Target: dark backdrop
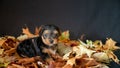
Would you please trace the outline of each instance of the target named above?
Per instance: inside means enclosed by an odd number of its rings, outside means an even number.
[[[38,26],[45,24],[54,24],[60,27],[62,31],[66,30],[70,30],[72,40],[73,39],[77,39],[83,34],[85,34],[86,39],[96,40],[97,39],[104,40],[107,38],[112,38],[118,42],[120,42],[120,0],[62,0],[64,1],[60,0],[0,0],[0,36],[6,35],[10,35],[19,36],[22,32],[22,28],[26,26],[25,25],[29,27],[32,32],[33,32],[35,27]],[[118,66],[113,63],[111,63],[114,68],[118,68],[116,67]]]
[[[20,35],[22,31],[20,30],[27,25],[30,29],[32,32],[36,26],[39,26],[43,24],[54,24],[58,26],[63,30],[70,30],[71,36],[73,39],[77,39],[78,38],[83,34],[85,34],[86,38],[89,39],[95,40],[98,39],[105,40],[105,39],[110,37],[117,41],[118,42],[120,42],[120,0],[75,0],[63,0],[65,1],[59,0],[0,0],[0,35],[12,35],[16,36]]]

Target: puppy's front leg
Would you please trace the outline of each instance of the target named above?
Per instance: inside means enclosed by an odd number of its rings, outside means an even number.
[[[53,50],[48,48],[44,48],[43,51],[45,53],[47,53],[51,55],[51,54],[54,55],[55,55],[56,51],[57,50]]]

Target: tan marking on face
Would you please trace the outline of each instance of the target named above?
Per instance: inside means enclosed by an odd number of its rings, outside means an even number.
[[[49,37],[51,31],[49,30],[45,30],[43,33],[42,37],[41,35],[44,45],[45,44],[49,46],[54,46],[52,45],[57,44],[58,40],[58,39],[53,37],[52,39],[52,35],[50,39],[50,35]],[[59,31],[56,30],[52,31],[52,34],[58,34],[58,32]],[[44,38],[44,34],[45,34],[49,35],[48,36]],[[51,44],[50,40],[54,40],[53,41]]]
[[[50,39],[44,39],[42,35],[42,39],[44,43],[45,44],[49,46],[54,46],[52,45],[57,44],[58,40],[56,39],[52,39],[53,41],[53,43],[50,42]]]
[[[56,30],[54,30],[53,33],[56,34],[59,32]]]
[[[54,39],[54,40],[53,44],[57,44],[58,43],[58,39]]]
[[[51,33],[50,32],[50,30],[46,30],[42,33],[45,34]]]
[[[43,35],[42,38],[42,40],[44,44],[49,45],[50,45],[50,43],[48,39],[44,39]]]

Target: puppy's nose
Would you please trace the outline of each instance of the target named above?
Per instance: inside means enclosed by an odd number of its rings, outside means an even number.
[[[53,43],[53,40],[50,40],[50,43]]]

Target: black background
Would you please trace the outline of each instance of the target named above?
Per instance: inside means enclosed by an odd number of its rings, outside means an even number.
[[[120,42],[120,0],[0,0],[0,36],[7,35],[19,36],[22,32],[22,28],[26,26],[25,25],[29,27],[32,32],[33,32],[35,27],[38,26],[46,24],[54,24],[60,27],[62,31],[66,30],[70,30],[71,38],[73,39],[77,39],[83,34],[85,34],[86,39],[97,40],[104,40],[107,38],[113,38],[115,41]]]
[[[27,25],[30,29],[32,32],[36,26],[39,26],[45,24],[54,24],[58,26],[63,30],[70,30],[71,36],[73,39],[77,39],[83,34],[85,34],[87,40],[88,39],[96,40],[97,39],[104,40],[107,38],[112,38],[118,42],[120,42],[120,0],[62,0],[64,1],[60,0],[0,0],[1,2],[0,7],[0,34],[3,35],[11,35],[18,36],[22,33],[21,29]]]

